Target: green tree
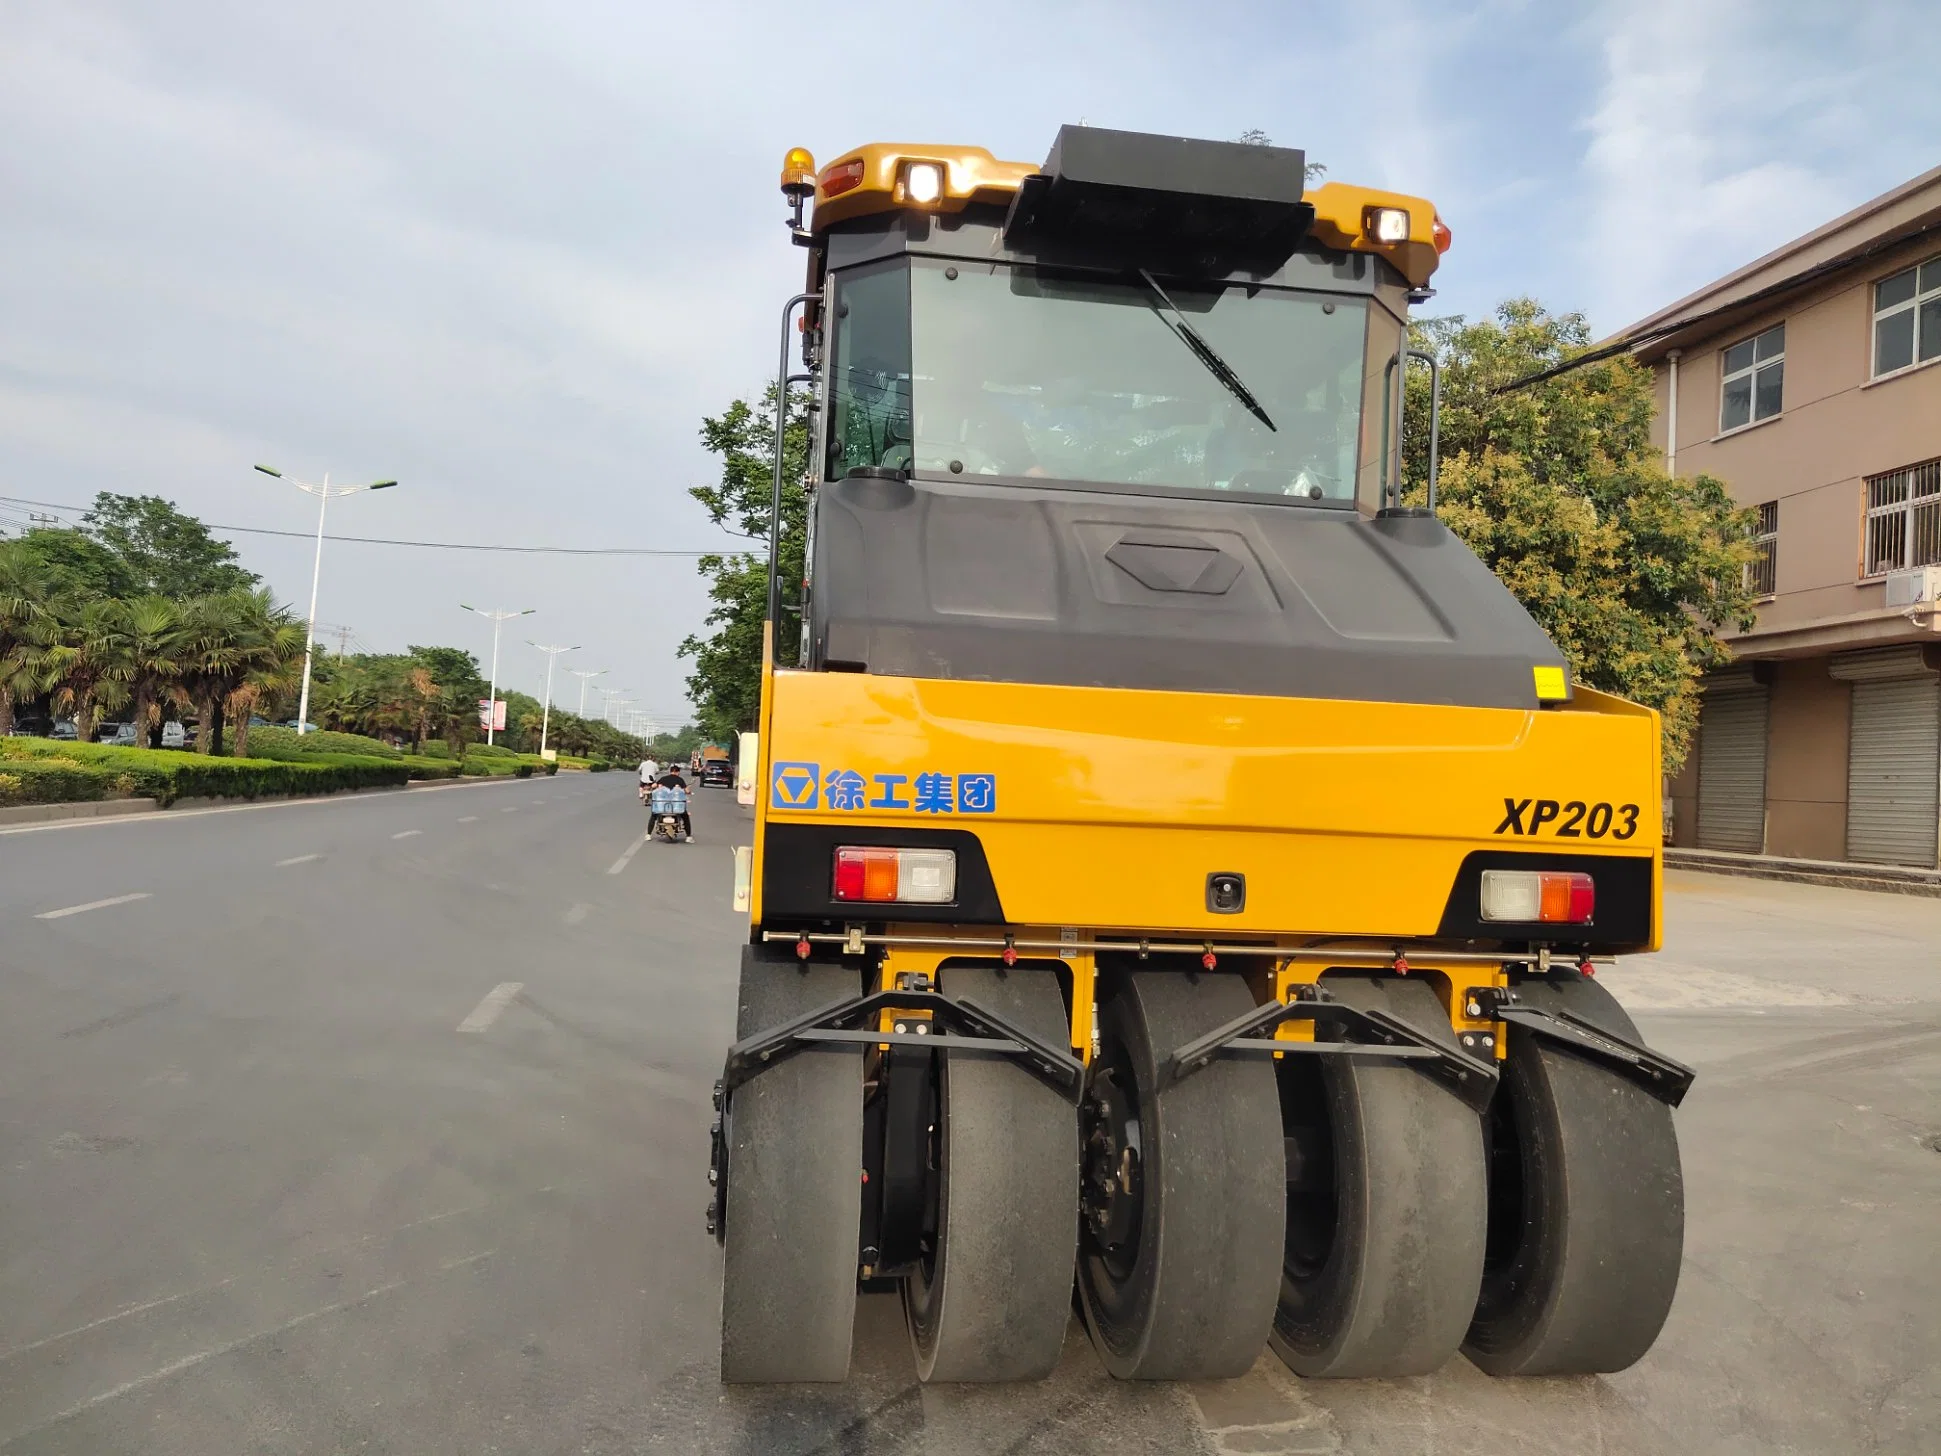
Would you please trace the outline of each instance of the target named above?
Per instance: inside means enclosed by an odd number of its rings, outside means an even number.
[[[1505,388],[1585,352],[1591,341],[1581,314],[1553,315],[1528,298],[1506,302],[1489,321],[1431,320],[1415,327],[1416,343],[1437,353],[1443,373],[1438,514],[1499,576],[1565,653],[1579,681],[1651,706],[1662,714],[1665,770],[1674,774],[1683,762],[1696,726],[1699,679],[1732,656],[1716,634],[1727,625],[1751,626],[1754,600],[1745,580],[1755,516],[1735,508],[1724,485],[1711,477],[1671,478],[1649,439],[1654,397],[1649,372],[1622,355],[1527,387]],[[1404,465],[1407,498],[1420,505],[1425,495],[1429,394],[1425,371],[1414,371],[1409,382]]]
[[[124,560],[113,550],[74,528],[40,528],[28,531],[11,544],[28,565],[46,584],[46,594],[49,601],[130,596],[135,590],[135,581]]]
[[[150,593],[177,600],[254,589],[261,579],[238,564],[236,551],[229,543],[213,537],[206,525],[158,496],[134,497],[101,491],[83,518],[85,535],[117,555],[127,570],[127,588],[114,594]]]
[[[266,589],[222,593],[193,599],[183,605],[182,691],[198,710],[197,752],[221,754],[225,714],[241,714],[240,738],[246,747],[248,715],[266,685],[294,669],[300,671],[304,634],[303,625],[276,605]]]
[[[147,735],[150,746],[159,746],[162,707],[172,698],[185,670],[186,645],[181,607],[165,597],[151,595],[117,602],[121,631],[125,641],[125,668],[133,722],[139,734]]]
[[[41,560],[15,542],[0,542],[0,737],[12,731],[17,703],[41,693],[41,653],[45,644],[41,627],[49,612],[49,582]]]
[[[50,691],[53,704],[72,718],[79,742],[91,741],[100,707],[114,708],[127,700],[127,685],[133,675],[132,653],[121,603],[113,599],[91,599],[80,602],[71,613],[42,617],[35,631],[41,638],[42,680]]]
[[[702,557],[697,569],[708,579],[711,608],[704,622],[710,633],[687,637],[678,650],[696,663],[686,683],[705,731],[718,737],[754,728],[759,712],[763,633],[767,593],[766,550],[761,553],[723,553]],[[776,386],[767,387],[757,407],[737,398],[720,416],[703,419],[701,443],[722,462],[719,482],[689,489],[716,525],[766,542],[770,531]],[[809,439],[806,394],[792,390],[784,431],[784,481],[780,542],[783,611],[775,633],[774,661],[785,666],[796,662],[801,631],[799,586],[803,576]]]

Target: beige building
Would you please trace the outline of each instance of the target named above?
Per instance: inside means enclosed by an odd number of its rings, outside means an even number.
[[[1674,473],[1718,476],[1742,505],[1759,508],[1762,554],[1752,577],[1763,598],[1756,627],[1730,637],[1739,665],[1707,682],[1696,749],[1672,788],[1676,844],[1828,860],[1935,866],[1941,808],[1941,302],[1941,166],[1644,319],[1619,335],[1658,376],[1657,438]]]

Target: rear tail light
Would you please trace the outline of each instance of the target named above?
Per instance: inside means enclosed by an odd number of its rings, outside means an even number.
[[[821,195],[825,198],[831,198],[853,189],[862,184],[865,171],[865,162],[860,158],[832,165],[823,171],[819,180]]]
[[[1480,915],[1484,921],[1571,924],[1587,924],[1592,920],[1595,906],[1595,888],[1592,875],[1576,872],[1486,870],[1481,877]]]
[[[834,899],[870,903],[950,903],[955,898],[955,853],[948,850],[869,847],[838,847],[834,858]]]

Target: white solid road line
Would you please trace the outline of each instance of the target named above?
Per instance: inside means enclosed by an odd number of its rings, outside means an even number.
[[[631,860],[640,850],[647,840],[644,835],[633,843],[607,871],[608,875],[618,875],[624,871]]]
[[[45,920],[57,919],[98,909],[151,898],[150,892],[137,892],[40,913],[34,917]]]
[[[91,818],[59,820],[0,828],[0,837],[45,832],[104,828],[154,822],[174,822],[197,817],[366,802],[384,802],[395,792],[414,792],[429,793],[505,787],[503,783],[476,780],[465,783],[426,784],[393,791],[352,792],[339,796],[314,796],[200,809],[169,809],[150,814],[109,815]]]
[[[455,1029],[461,1033],[482,1033],[494,1023],[506,1008],[524,989],[523,983],[510,982],[502,983],[486,994],[475,1008]]]
[[[411,829],[395,833],[389,837],[395,840],[416,836],[423,832],[417,829]]]
[[[320,854],[313,853],[293,857],[278,861],[276,867],[287,867],[315,861],[321,858]]]

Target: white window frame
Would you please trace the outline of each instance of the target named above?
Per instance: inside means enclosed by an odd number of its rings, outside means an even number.
[[[1941,253],[1919,261],[1876,280],[1871,285],[1874,304],[1870,334],[1869,366],[1871,379],[1882,379],[1941,360],[1941,349],[1923,360],[1921,350],[1921,306],[1941,299]],[[1882,323],[1905,313],[1913,313],[1909,362],[1884,370],[1879,369],[1879,334]],[[1882,309],[1878,304],[1879,290],[1883,285],[1908,274],[1915,275],[1915,293],[1908,299]],[[1932,273],[1933,281],[1924,291],[1921,286],[1922,270]]]
[[[1760,554],[1745,566],[1745,586],[1762,601],[1776,596],[1776,566],[1779,502],[1775,500],[1757,505],[1758,521],[1752,540]]]
[[[1862,580],[1875,580],[1893,571],[1941,563],[1941,458],[1868,477],[1865,481]],[[1885,499],[1898,486],[1900,499]]]
[[[1719,433],[1722,437],[1778,417],[1784,412],[1785,320],[1781,321],[1735,341],[1719,351],[1720,371]],[[1776,366],[1781,371],[1781,397],[1779,407],[1764,416],[1758,414],[1758,375]],[[1731,383],[1741,379],[1746,380],[1748,389],[1748,418],[1740,424],[1728,426],[1725,421],[1726,392]],[[1743,367],[1727,373],[1725,361],[1728,353],[1742,345],[1752,345],[1752,360]],[[1780,333],[1780,347],[1777,353],[1765,358],[1758,357],[1758,341],[1775,332]]]

